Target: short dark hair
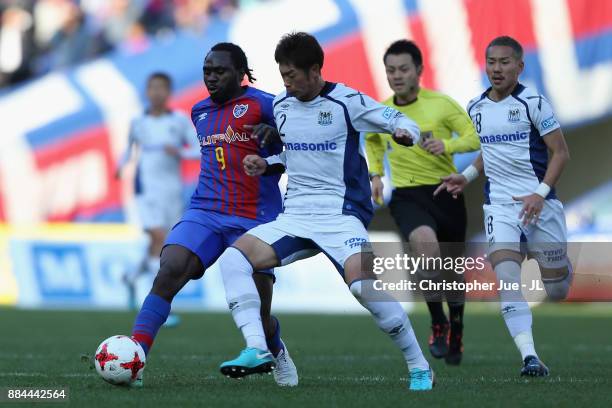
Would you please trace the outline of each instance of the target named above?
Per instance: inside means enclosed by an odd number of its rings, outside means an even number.
[[[156,79],[158,79],[164,81],[169,89],[172,89],[173,83],[171,78],[169,74],[168,74],[164,72],[159,71],[151,73],[148,77],[147,82],[147,86],[149,86],[152,81]]]
[[[387,49],[383,57],[383,62],[386,63],[386,59],[388,55],[408,54],[411,56],[414,63],[417,68],[423,65],[423,61],[422,54],[418,46],[412,41],[403,39],[393,42]]]
[[[277,64],[291,64],[304,71],[307,71],[316,64],[322,69],[324,61],[324,53],[322,48],[314,36],[304,32],[293,32],[283,36],[277,45],[274,56]]]
[[[485,51],[485,58],[488,54],[488,49],[494,46],[506,46],[510,47],[514,51],[515,57],[519,60],[523,58],[523,48],[519,42],[513,38],[509,36],[500,36],[493,39],[488,45]]]
[[[240,46],[233,43],[227,42],[222,42],[214,45],[211,49],[211,51],[225,51],[230,53],[230,57],[235,69],[244,71],[250,83],[253,83],[256,79],[253,75],[253,71],[248,65],[248,61],[246,55]]]

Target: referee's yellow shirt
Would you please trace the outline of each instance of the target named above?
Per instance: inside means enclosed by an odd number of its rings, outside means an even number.
[[[366,149],[370,174],[384,175],[383,161],[386,152],[388,156],[391,172],[391,180],[395,188],[440,184],[441,177],[457,171],[451,156],[455,153],[474,151],[480,148],[479,140],[471,120],[465,111],[451,98],[441,93],[421,88],[415,101],[407,105],[401,106],[396,105],[392,97],[382,103],[400,111],[417,123],[421,131],[421,136],[430,132],[434,138],[442,140],[445,146],[445,153],[438,156],[431,154],[418,145],[407,147],[395,143],[389,134],[370,133],[366,135]],[[458,137],[452,138],[455,132]]]

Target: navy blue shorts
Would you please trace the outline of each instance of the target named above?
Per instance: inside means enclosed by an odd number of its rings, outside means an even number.
[[[172,245],[179,245],[186,248],[198,256],[204,268],[208,269],[228,247],[249,230],[263,223],[263,221],[232,215],[222,214],[217,212],[197,209],[188,209],[178,223],[171,229],[163,246]],[[273,274],[273,269],[256,271],[265,273]]]

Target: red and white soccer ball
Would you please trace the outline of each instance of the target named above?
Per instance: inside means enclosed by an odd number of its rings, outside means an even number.
[[[117,335],[108,338],[102,342],[96,351],[95,358],[95,366],[96,370],[105,381],[115,385],[128,385],[137,379],[145,366],[146,358],[144,351],[140,344],[135,340],[129,336]]]

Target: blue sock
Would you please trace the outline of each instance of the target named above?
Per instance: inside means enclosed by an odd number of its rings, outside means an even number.
[[[278,320],[275,316],[270,316],[276,323],[276,330],[272,337],[265,340],[269,349],[276,358],[280,352],[280,351],[284,349],[284,346],[281,340],[280,333],[281,333],[280,328],[280,324]]]
[[[170,312],[171,304],[160,296],[150,293],[145,299],[140,311],[135,320],[132,332],[132,337],[141,344],[147,355],[153,343],[159,329],[166,320]]]

